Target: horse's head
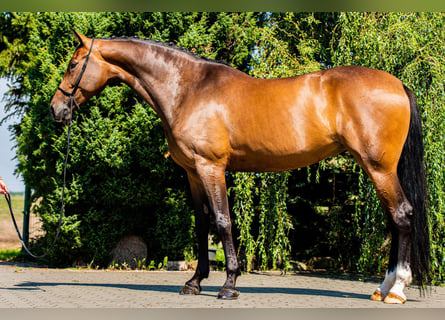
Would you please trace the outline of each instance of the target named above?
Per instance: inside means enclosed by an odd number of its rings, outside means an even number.
[[[98,51],[98,47],[94,40],[86,37],[72,30],[74,35],[80,43],[73,55],[69,63],[64,76],[51,102],[51,113],[54,119],[59,122],[71,120],[72,111],[88,101],[91,97],[101,92],[106,85],[109,79],[107,69],[107,64],[103,59]]]

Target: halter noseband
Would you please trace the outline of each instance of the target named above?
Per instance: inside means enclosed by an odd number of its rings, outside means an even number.
[[[73,103],[79,110],[79,106],[77,102],[74,97],[84,73],[90,56],[95,38],[92,38],[92,40],[90,48],[86,58],[82,67],[82,69],[74,85],[72,92],[69,92],[63,89],[59,86],[58,89],[59,90],[66,96],[70,97],[71,101],[70,108],[72,111],[72,107]]]

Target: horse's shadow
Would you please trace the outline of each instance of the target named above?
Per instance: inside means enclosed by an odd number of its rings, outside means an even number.
[[[63,282],[22,282],[24,283],[17,284],[12,288],[7,288],[7,290],[33,290],[46,291],[44,287],[61,286],[65,286],[94,287],[113,288],[139,291],[177,293],[181,290],[182,286],[170,285],[120,284],[101,283]],[[351,292],[347,292],[336,290],[322,289],[300,288],[272,287],[247,287],[239,286],[238,288],[242,294],[283,294],[301,296],[307,295],[312,296],[322,296],[329,297],[348,298],[369,300],[369,295]],[[216,297],[221,288],[220,286],[207,286],[203,285],[201,295],[208,296],[214,296]]]

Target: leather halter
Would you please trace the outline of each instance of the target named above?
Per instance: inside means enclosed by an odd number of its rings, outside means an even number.
[[[92,40],[90,48],[87,56],[82,67],[82,69],[74,85],[72,92],[69,92],[63,89],[59,86],[58,89],[59,90],[66,96],[70,97],[71,101],[71,105],[70,106],[72,112],[72,107],[73,103],[79,110],[79,106],[77,102],[74,97],[84,73],[90,56],[95,38],[92,38]]]

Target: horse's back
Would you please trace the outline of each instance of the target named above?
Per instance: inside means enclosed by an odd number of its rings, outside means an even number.
[[[223,116],[230,140],[231,151],[229,165],[229,170],[268,171],[275,171],[288,170],[309,165],[343,150],[342,146],[335,141],[335,129],[330,118],[335,117],[326,99],[323,89],[320,85],[323,72],[319,72],[297,77],[278,79],[261,79],[249,78],[235,79],[230,85],[230,89],[225,95]]]

